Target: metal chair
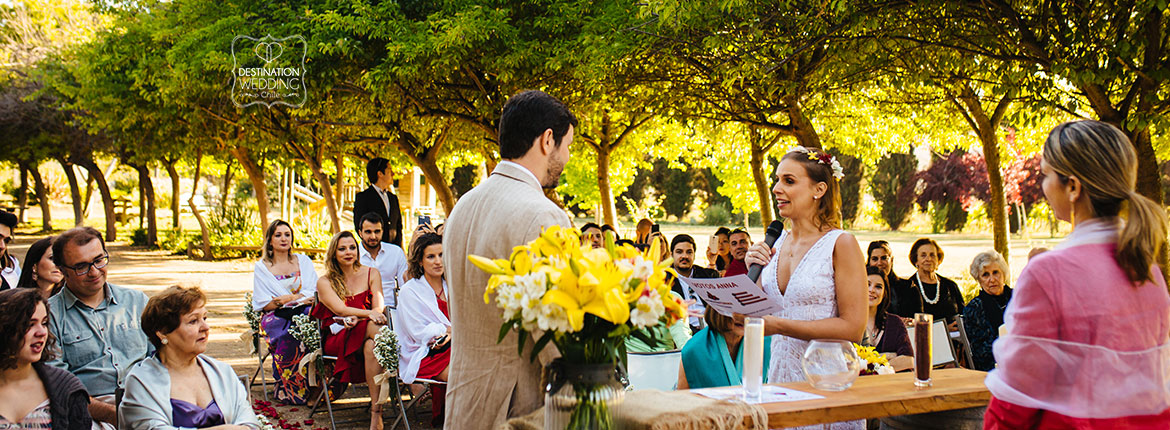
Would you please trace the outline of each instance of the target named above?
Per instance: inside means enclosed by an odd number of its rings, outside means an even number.
[[[963,316],[960,314],[955,316],[958,323],[957,340],[960,344],[966,363],[966,368],[974,369],[974,364],[972,350],[965,326]]]
[[[258,333],[253,333],[251,339],[255,353],[258,359],[258,367],[245,382],[250,395],[258,377],[262,385],[263,394],[265,401],[269,401],[269,388],[267,384],[264,368],[266,362],[271,356],[271,352],[268,348],[268,343],[266,338]]]
[[[958,365],[958,361],[956,355],[953,344],[948,333],[945,320],[939,320],[932,323],[931,344],[931,349],[932,367],[940,367],[948,365]],[[910,339],[915,339],[914,334],[915,328],[912,326],[907,328]]]
[[[337,430],[334,412],[338,411],[367,408],[367,405],[359,404],[336,409],[331,406],[334,400],[328,390],[334,381],[332,372],[323,372],[319,375],[322,388],[309,412],[309,418],[320,412],[320,407],[323,399],[329,417],[332,430]],[[319,329],[322,346],[321,355],[322,364],[336,363],[338,357],[324,354],[323,347],[325,340],[331,333],[326,324],[321,324]],[[393,401],[398,405],[398,419],[405,418],[406,408],[402,401],[402,396],[399,388],[400,382],[395,374],[395,380],[393,384],[395,393]],[[404,421],[406,430],[410,430],[408,419]],[[398,421],[397,418],[389,430],[396,428]]]

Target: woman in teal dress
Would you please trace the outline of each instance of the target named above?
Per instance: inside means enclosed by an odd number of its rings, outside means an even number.
[[[704,316],[707,326],[696,333],[682,348],[682,361],[679,372],[678,389],[691,389],[742,385],[743,367],[743,345],[744,325],[736,323],[731,317],[725,316],[708,307]],[[770,363],[771,340],[766,336],[763,343],[764,349],[763,363]],[[767,383],[767,376],[765,371],[763,382]]]

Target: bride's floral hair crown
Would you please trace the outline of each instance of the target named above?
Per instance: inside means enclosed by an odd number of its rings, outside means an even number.
[[[822,150],[812,150],[803,146],[794,146],[788,150],[788,154],[794,152],[807,154],[809,160],[814,161],[827,166],[831,169],[833,178],[840,180],[844,177],[843,168],[835,157],[828,153]]]

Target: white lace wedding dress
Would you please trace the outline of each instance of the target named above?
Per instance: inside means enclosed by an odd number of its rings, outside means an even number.
[[[784,319],[808,321],[838,317],[833,260],[834,245],[837,239],[844,231],[839,229],[827,232],[811,246],[793,271],[783,295],[779,290],[777,276],[777,263],[780,253],[775,251],[770,262],[762,271],[762,286],[771,299],[782,305],[782,310],[773,315]],[[806,380],[801,367],[801,359],[809,341],[777,335],[772,337],[771,362],[768,369],[768,383],[794,382]],[[862,430],[866,424],[862,420],[805,427],[800,428],[805,429]],[[779,250],[789,235],[785,230],[773,249]]]

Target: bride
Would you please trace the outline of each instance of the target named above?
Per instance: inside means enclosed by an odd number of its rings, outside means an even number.
[[[746,255],[745,263],[765,265],[758,283],[772,299],[781,304],[783,310],[765,317],[765,335],[772,335],[772,354],[767,376],[770,382],[792,382],[805,380],[800,363],[805,349],[811,339],[837,339],[860,342],[866,324],[867,310],[867,284],[864,258],[856,239],[850,234],[840,229],[840,198],[838,180],[843,174],[836,159],[820,149],[796,147],[783,156],[776,170],[776,184],[773,189],[779,216],[788,220],[790,225],[776,242],[774,249],[762,242],[755,244]],[[864,421],[833,424],[834,429],[864,428]]]

